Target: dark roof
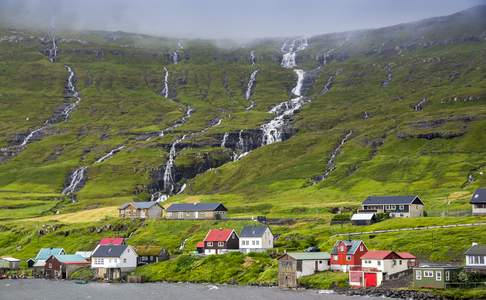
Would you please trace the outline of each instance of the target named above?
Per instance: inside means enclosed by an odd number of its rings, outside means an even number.
[[[102,245],[104,246],[99,246],[93,254],[92,257],[120,257],[121,255],[125,250],[128,246],[126,245]]]
[[[121,210],[126,208],[130,205],[133,205],[135,208],[140,209],[146,209],[150,208],[155,205],[161,205],[157,202],[152,201],[149,201],[145,202],[132,202],[126,203],[119,208]]]
[[[465,253],[465,255],[477,255],[486,256],[486,245],[473,245],[472,247],[468,249]]]
[[[397,205],[418,204],[424,204],[418,196],[369,196],[363,203],[363,205]]]
[[[191,212],[198,211],[227,211],[223,204],[219,203],[180,203],[178,204],[173,204],[169,207],[167,209],[168,212],[189,211]]]
[[[475,204],[486,203],[486,188],[480,188],[476,190],[472,197],[470,202],[471,204]]]
[[[240,238],[243,237],[260,237],[264,234],[268,227],[264,225],[256,226],[258,225],[251,225],[247,226],[243,226],[245,227],[241,230]]]

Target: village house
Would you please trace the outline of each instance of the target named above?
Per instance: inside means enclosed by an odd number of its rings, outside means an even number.
[[[138,255],[133,247],[126,245],[99,245],[93,253],[91,261],[91,268],[95,269],[97,278],[108,280],[119,280],[129,272],[133,271],[137,266],[137,261]]]
[[[64,249],[62,248],[41,248],[38,253],[37,256],[33,259],[29,259],[28,266],[33,268],[33,274],[38,276],[42,276],[44,275],[45,267],[46,260],[53,255],[64,255],[65,253]]]
[[[165,215],[166,219],[186,219],[190,220],[201,219],[214,219],[218,220],[220,219],[224,219],[227,212],[226,208],[223,204],[219,203],[184,203],[180,204],[173,204],[168,207]]]
[[[152,201],[146,202],[130,202],[125,204],[118,208],[119,212],[119,218],[142,219],[157,219],[162,217],[163,212],[163,208],[158,202]]]
[[[376,222],[376,214],[374,213],[356,213],[352,215],[351,220],[352,225],[359,226],[363,226],[372,224]]]
[[[232,251],[238,251],[239,247],[239,238],[236,232],[232,229],[211,229],[208,233],[203,241],[204,243],[204,255],[223,254]]]
[[[4,273],[6,271],[15,270],[19,269],[20,261],[21,260],[11,257],[0,257],[0,274]]]
[[[125,245],[126,243],[124,238],[120,237],[107,237],[101,239],[95,248],[92,252],[91,255],[96,251],[99,246],[114,245],[114,246]]]
[[[290,252],[284,254],[278,258],[278,281],[279,287],[286,288],[293,288],[297,287],[297,279],[303,276],[311,275],[317,272],[325,271],[330,269],[330,257],[329,253],[323,252],[308,252],[290,253]]]
[[[478,245],[477,243],[473,243],[471,247],[465,252],[465,270],[468,272],[476,272],[482,274],[486,274],[486,245]]]
[[[71,273],[80,268],[90,266],[90,262],[83,257],[75,254],[76,255],[53,255],[49,257],[46,261],[44,273],[46,278],[61,279],[68,279]]]
[[[137,265],[142,265],[164,261],[169,259],[169,255],[168,251],[164,248],[157,246],[143,245],[145,246],[136,246],[135,248],[136,254],[137,252],[138,258]]]
[[[348,272],[351,267],[361,267],[361,256],[365,254],[368,250],[366,246],[363,241],[359,240],[341,240],[336,242],[332,249],[331,254],[331,269],[335,271],[339,271]]]
[[[418,261],[416,257],[410,253],[406,252],[397,252],[397,253],[407,264],[409,268],[412,268],[418,266]]]
[[[458,276],[461,271],[461,267],[450,265],[431,264],[427,264],[417,267],[413,268],[413,286],[416,288],[438,288],[442,289],[452,287],[454,287],[450,284],[458,281]]]
[[[248,226],[245,226],[241,231],[239,238],[239,245],[240,251],[244,253],[255,252],[262,252],[273,248],[274,237],[269,227],[265,225],[260,225],[258,226],[252,225]]]
[[[362,204],[362,209],[359,211],[369,213],[369,212],[378,213],[385,213],[392,217],[403,217],[407,218],[412,217],[422,217],[424,214],[424,204],[421,199],[417,196],[369,196]]]
[[[470,203],[472,206],[472,214],[475,215],[486,215],[486,188],[480,188],[475,191],[470,201]]]
[[[364,287],[364,288],[381,286],[383,281],[390,279],[390,275],[404,272],[410,269],[410,267],[407,260],[403,259],[398,253],[386,250],[370,250],[360,257],[362,262],[361,267],[351,267],[349,275],[349,284],[353,287]]]

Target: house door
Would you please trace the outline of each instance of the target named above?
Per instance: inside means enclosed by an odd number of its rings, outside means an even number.
[[[365,287],[376,287],[377,285],[377,274],[375,273],[365,273]]]
[[[315,271],[318,271],[318,261],[315,261]]]

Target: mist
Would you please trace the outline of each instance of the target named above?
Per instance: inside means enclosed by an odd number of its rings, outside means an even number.
[[[58,30],[93,30],[122,31],[180,38],[247,39],[269,37],[294,36],[303,35],[308,36],[326,33],[382,27],[437,16],[448,15],[479,4],[486,4],[484,0],[409,0],[405,1],[387,0],[258,0],[175,0],[170,1],[160,0],[72,0],[68,1],[58,0],[0,0],[0,22],[14,26],[36,28],[44,30],[54,26]]]

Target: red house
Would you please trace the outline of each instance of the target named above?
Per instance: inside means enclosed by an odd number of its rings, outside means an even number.
[[[369,251],[363,241],[359,240],[342,240],[336,242],[332,249],[331,254],[331,270],[349,272],[351,267],[361,267],[361,257]]]

